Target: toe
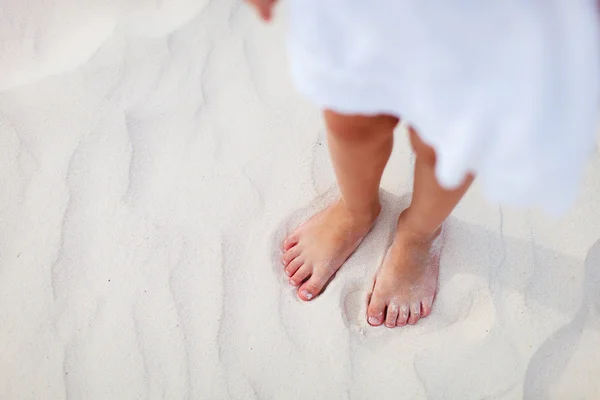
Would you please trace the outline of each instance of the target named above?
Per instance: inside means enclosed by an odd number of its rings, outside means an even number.
[[[421,306],[420,302],[415,302],[410,305],[410,315],[408,320],[408,324],[413,325],[417,323],[421,317]]]
[[[298,243],[298,236],[294,233],[293,233],[284,240],[283,245],[283,250],[286,251],[290,250],[293,247]]]
[[[312,271],[312,268],[306,263],[300,267],[290,278],[289,282],[294,286],[297,286],[301,284],[305,279],[309,277]]]
[[[300,288],[298,292],[299,297],[303,300],[308,301],[312,299],[318,295],[322,291],[324,287],[327,282],[327,277],[318,273],[314,273],[307,282],[303,284]]]
[[[367,311],[367,319],[369,324],[373,326],[380,326],[383,322],[385,307],[385,302],[380,298],[374,294],[372,294],[370,302]]]
[[[393,303],[388,306],[386,317],[385,324],[386,327],[391,328],[396,327],[398,316],[399,307],[395,304]]]
[[[423,300],[421,306],[422,315],[421,316],[422,318],[426,317],[431,313],[433,302],[433,297],[431,297]]]
[[[284,270],[286,276],[291,277],[301,268],[304,263],[303,259],[302,258],[298,257],[292,261]]]
[[[295,246],[285,252],[282,257],[282,262],[284,266],[286,266],[290,264],[301,252],[298,246]]]
[[[401,327],[406,325],[409,317],[409,309],[408,305],[401,305],[399,309],[398,317],[397,322],[397,326]]]

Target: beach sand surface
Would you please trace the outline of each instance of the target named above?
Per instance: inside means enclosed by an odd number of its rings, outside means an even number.
[[[285,54],[285,3],[271,26],[263,25],[249,8],[238,0],[52,0],[0,0],[0,399],[48,399],[600,399],[600,154],[595,150],[583,179],[580,198],[568,214],[556,220],[535,211],[510,209],[487,202],[475,185],[449,220],[447,241],[441,261],[440,288],[432,315],[415,326],[393,329],[369,327],[365,319],[366,300],[399,213],[406,206],[411,189],[412,157],[404,128],[398,128],[394,152],[382,182],[383,213],[374,229],[320,297],[307,304],[299,300],[282,272],[280,245],[286,234],[337,196],[319,110],[295,92],[288,75]]]

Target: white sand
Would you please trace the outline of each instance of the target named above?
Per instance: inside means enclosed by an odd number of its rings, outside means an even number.
[[[365,300],[374,273],[388,243],[394,219],[410,189],[411,159],[404,133],[399,130],[395,153],[384,178],[386,209],[377,227],[319,299],[307,305],[297,299],[283,277],[278,245],[288,231],[335,195],[319,112],[295,93],[289,81],[284,56],[284,19],[267,28],[238,0],[85,0],[0,0],[0,371],[0,399],[532,399],[599,399],[600,387],[600,244],[590,249],[600,237],[600,154],[591,159],[580,201],[562,220],[549,220],[535,212],[509,210],[487,203],[475,188],[457,209],[449,225],[449,240],[442,259],[441,288],[433,314],[416,326],[392,330],[369,327],[365,322]]]

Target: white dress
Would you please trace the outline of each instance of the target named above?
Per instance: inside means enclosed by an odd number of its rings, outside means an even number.
[[[436,175],[442,185],[449,188],[458,185],[467,172],[475,172],[488,197],[495,202],[520,206],[540,206],[551,212],[563,212],[576,197],[584,165],[595,143],[600,86],[599,37],[598,23],[600,16],[594,0],[505,0],[491,1],[469,0],[290,0],[288,48],[292,75],[298,89],[321,107],[349,114],[394,114],[414,126],[422,138],[437,151]]]

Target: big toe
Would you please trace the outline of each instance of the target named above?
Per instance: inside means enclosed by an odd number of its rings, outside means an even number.
[[[314,272],[312,276],[298,289],[298,294],[301,299],[305,301],[309,301],[316,297],[323,289],[327,282],[328,278],[322,273]]]
[[[385,305],[386,307],[385,301],[380,297],[373,294],[370,301],[367,311],[367,320],[370,325],[375,326],[379,326],[383,323],[384,317]]]

